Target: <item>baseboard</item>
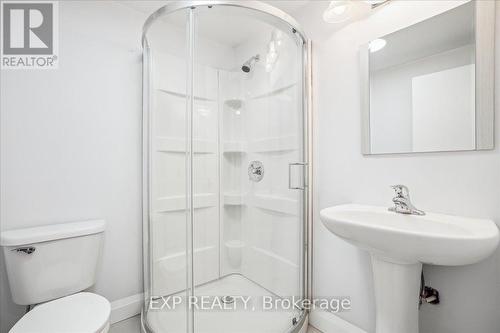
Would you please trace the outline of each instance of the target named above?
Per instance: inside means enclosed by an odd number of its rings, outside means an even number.
[[[120,321],[127,319],[136,315],[140,313],[144,299],[143,293],[127,297],[111,302],[111,308],[110,323],[113,324]]]
[[[367,333],[367,332],[356,326],[342,319],[333,313],[321,310],[316,309],[311,311],[309,315],[309,324],[316,328],[324,333]]]

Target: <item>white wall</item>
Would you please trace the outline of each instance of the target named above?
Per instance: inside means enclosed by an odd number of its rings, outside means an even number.
[[[498,134],[495,139],[497,147],[494,151],[393,155],[364,157],[361,153],[359,73],[358,60],[358,47],[372,39],[404,27],[458,5],[457,1],[395,1],[378,10],[369,18],[350,25],[325,39],[316,39],[325,36],[321,18],[305,14],[297,17],[307,30],[314,33],[314,101],[318,127],[317,186],[318,209],[349,202],[390,206],[393,194],[388,185],[399,183],[408,185],[412,193],[412,198],[417,207],[429,211],[487,218],[500,222],[500,159]],[[441,305],[424,305],[421,312],[421,333],[441,333],[498,332],[500,325],[498,310],[500,306],[500,257],[498,252],[480,264],[462,267],[448,267],[424,266],[427,283],[441,291]],[[315,229],[314,258],[314,292],[316,296],[328,295],[351,296],[353,310],[339,315],[369,332],[374,332],[374,305],[372,279],[369,257],[366,252],[357,249],[329,233],[316,217],[314,224]],[[500,26],[497,25],[497,43],[500,43]],[[497,5],[497,21],[500,16],[500,9]],[[500,53],[497,47],[497,58],[500,62]],[[498,64],[496,70],[498,78],[500,74]],[[499,84],[496,95],[500,97]],[[497,130],[500,123],[497,116]]]
[[[56,70],[41,71],[27,70],[10,71],[1,70],[1,230],[102,217],[107,223],[102,264],[94,290],[111,301],[142,292],[141,162],[141,29],[146,16],[116,3],[97,1],[61,1],[59,14],[60,52],[60,67]],[[24,308],[12,304],[4,268],[2,255],[0,294],[0,331],[5,332],[24,312]]]

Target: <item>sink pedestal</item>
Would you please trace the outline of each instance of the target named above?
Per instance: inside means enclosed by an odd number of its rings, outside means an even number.
[[[418,309],[421,271],[422,267],[421,263],[408,264],[391,262],[386,259],[382,259],[373,254],[371,255],[374,279],[374,285],[376,308],[376,333],[418,333]]]
[[[418,333],[418,304],[422,263],[449,266],[467,265],[479,262],[495,252],[500,239],[497,225],[491,220],[469,218],[440,214],[428,213],[424,216],[418,215],[397,214],[383,207],[348,204],[323,209],[320,213],[321,220],[328,230],[350,243],[371,253],[374,278],[374,286],[376,306],[376,333]]]

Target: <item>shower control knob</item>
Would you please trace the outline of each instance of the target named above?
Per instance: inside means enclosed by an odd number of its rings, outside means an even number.
[[[255,182],[259,182],[263,179],[264,175],[264,169],[263,165],[261,161],[253,161],[249,163],[248,171],[249,179]]]

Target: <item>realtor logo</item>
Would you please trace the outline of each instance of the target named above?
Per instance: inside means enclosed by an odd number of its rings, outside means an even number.
[[[2,26],[2,40],[1,65],[2,69],[52,69],[57,68],[58,61],[57,48],[58,41],[57,30],[57,24],[58,4],[54,1],[35,1],[31,2],[23,1],[2,1]]]

